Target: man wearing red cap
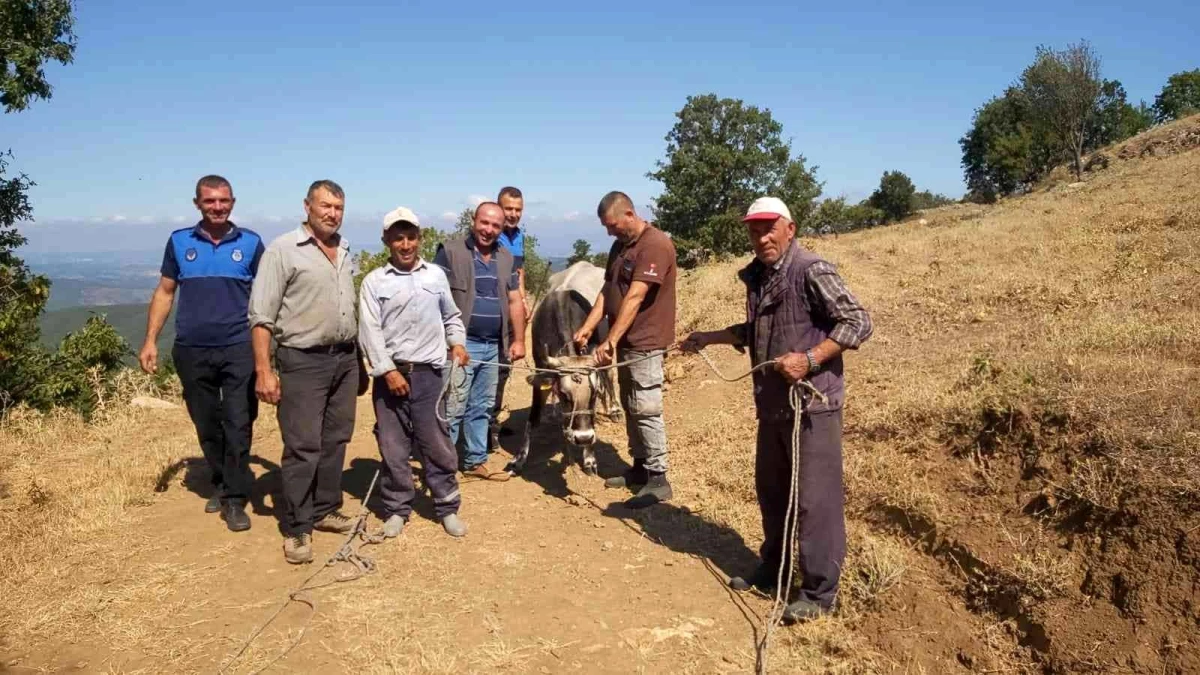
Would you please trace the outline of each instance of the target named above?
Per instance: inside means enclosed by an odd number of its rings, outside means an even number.
[[[754,396],[759,423],[756,446],[755,484],[763,522],[764,542],[760,550],[762,562],[750,577],[732,577],[729,585],[736,590],[756,589],[774,594],[781,565],[792,565],[793,552],[784,538],[794,450],[799,452],[799,488],[793,514],[796,519],[801,584],[783,615],[785,622],[805,621],[830,611],[836,598],[846,545],[843,499],[841,439],[844,392],[842,351],[859,347],[873,333],[870,317],[845,285],[833,266],[795,242],[795,224],[788,208],[780,199],[765,196],[752,203],[744,220],[757,258],[738,274],[747,287],[747,321],[718,331],[692,333],[681,346],[692,353],[710,344],[730,344],[742,351],[749,347],[752,365],[774,360],[775,366],[754,373]],[[805,379],[825,398],[816,398],[804,389],[799,449],[792,448],[795,414],[790,403],[790,388]]]

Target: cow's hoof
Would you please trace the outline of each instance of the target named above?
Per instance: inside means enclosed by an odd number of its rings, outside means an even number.
[[[504,471],[510,475],[515,477],[519,472],[520,467],[518,467],[514,462],[510,462],[505,466]]]
[[[595,464],[587,465],[589,464],[584,464],[582,469],[585,474],[589,476],[597,476],[598,472],[597,468]]]

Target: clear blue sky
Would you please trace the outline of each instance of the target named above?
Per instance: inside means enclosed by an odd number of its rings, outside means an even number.
[[[603,192],[621,188],[648,205],[660,187],[644,176],[663,155],[666,135],[687,95],[712,92],[769,108],[824,183],[826,194],[860,198],[871,192],[883,170],[902,169],[921,187],[956,196],[963,192],[957,142],[976,107],[1016,78],[1041,43],[1059,47],[1086,37],[1102,56],[1104,76],[1122,81],[1132,100],[1152,99],[1170,74],[1199,66],[1200,3],[1168,0],[1152,7],[1131,3],[1008,2],[981,9],[962,2],[804,7],[802,3],[708,2],[566,3],[380,3],[240,2],[160,3],[89,0],[78,4],[76,63],[48,68],[55,96],[23,113],[0,116],[1,141],[16,154],[13,166],[36,181],[30,251],[158,249],[174,223],[195,222],[189,194],[198,176],[214,171],[232,179],[238,201],[234,219],[269,236],[300,222],[303,191],[312,179],[331,177],[347,188],[347,232],[354,244],[377,246],[377,221],[392,206],[407,204],[433,225],[508,183],[525,190],[529,227],[550,254],[566,253],[575,238],[606,242],[593,210]]]

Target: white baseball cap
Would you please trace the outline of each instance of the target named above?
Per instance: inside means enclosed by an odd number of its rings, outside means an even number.
[[[417,215],[410,209],[404,206],[400,206],[389,212],[384,216],[383,223],[383,231],[386,232],[391,226],[401,222],[405,222],[410,223],[419,229],[421,227]]]
[[[753,202],[749,208],[743,220],[745,222],[756,220],[775,220],[782,217],[794,223],[794,220],[787,206],[781,199],[773,197],[761,197]]]

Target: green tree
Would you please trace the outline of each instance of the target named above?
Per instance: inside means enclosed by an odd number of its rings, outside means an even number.
[[[1003,95],[992,99],[976,110],[970,129],[959,141],[962,152],[962,164],[969,197],[972,201],[993,202],[998,197],[1024,190],[1054,165],[1061,153],[1053,139],[1033,122],[1027,101],[1019,88],[1009,87]]]
[[[472,231],[474,218],[474,209],[468,207],[463,209],[458,216],[454,229],[450,234],[451,237],[461,237],[469,235]]]
[[[1100,59],[1086,40],[1060,51],[1038,46],[1033,64],[1026,68],[1021,77],[1022,92],[1028,103],[1031,116],[1035,123],[1048,130],[1059,146],[1066,150],[1077,178],[1081,178],[1083,166],[1082,158],[1087,142],[1087,132],[1098,112],[1098,105],[1102,90]]]
[[[25,110],[33,101],[51,98],[52,88],[46,79],[43,67],[46,62],[53,61],[66,65],[73,61],[76,39],[73,32],[74,20],[71,0],[0,0],[0,102],[8,113]]]
[[[934,193],[928,190],[916,192],[912,197],[912,206],[915,211],[926,210],[955,203],[957,201],[942,194]]]
[[[887,171],[882,175],[879,186],[867,200],[867,204],[883,213],[886,222],[894,222],[902,220],[913,212],[913,199],[916,192],[915,187],[910,178],[901,171]]]
[[[33,184],[23,173],[7,178],[9,153],[0,157],[0,412],[13,404],[26,403],[42,409],[57,405],[70,405],[86,413],[102,393],[93,387],[105,387],[129,349],[102,317],[90,320],[80,331],[64,340],[58,352],[52,355],[39,345],[38,321],[49,295],[49,280],[33,273],[14,252],[27,241],[16,228],[19,223],[31,220],[33,212],[26,193]],[[0,0],[0,101],[7,114],[26,110],[32,102],[51,98],[52,89],[42,68],[48,60],[68,64],[73,60],[75,45],[72,6],[69,0]]]
[[[666,155],[647,176],[663,184],[663,190],[655,204],[656,226],[672,235],[679,249],[702,248],[718,253],[743,253],[751,248],[740,219],[753,199],[766,195],[778,196],[787,204],[798,224],[806,220],[821,190],[813,169],[806,168],[803,155],[792,153],[791,143],[782,139],[782,125],[774,120],[770,112],[734,99],[720,99],[714,94],[688,96],[686,104],[677,114],[677,121],[666,137]]]
[[[537,250],[537,237],[526,231],[524,239],[524,262],[526,291],[534,298],[540,298],[546,291],[548,287],[550,274],[550,262],[542,257]]]
[[[1143,101],[1136,107],[1128,103],[1126,93],[1121,83],[1115,80],[1105,80],[1102,84],[1096,113],[1088,125],[1085,142],[1085,152],[1094,150],[1128,138],[1150,127],[1154,121],[1151,108]]]
[[[1169,77],[1167,83],[1156,97],[1153,107],[1157,122],[1167,122],[1200,112],[1200,68],[1195,70],[1180,72]]]
[[[848,223],[846,198],[841,196],[836,198],[828,198],[819,202],[803,225],[805,230],[814,234],[838,233],[846,230],[846,224]]]
[[[590,243],[582,239],[578,239],[573,242],[573,252],[568,258],[566,264],[569,266],[581,261],[590,261],[593,257]]]

